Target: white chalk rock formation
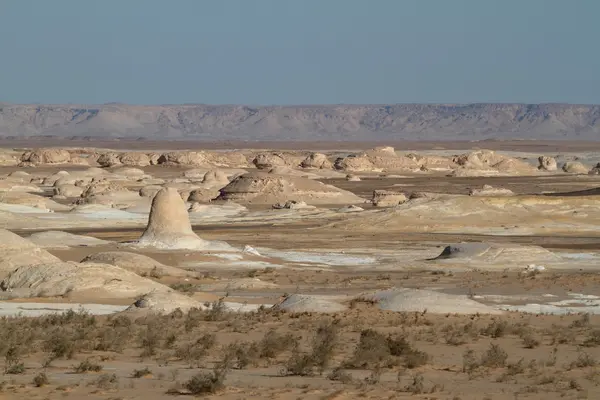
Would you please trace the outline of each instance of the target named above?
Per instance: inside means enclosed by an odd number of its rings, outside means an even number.
[[[71,159],[71,155],[68,150],[61,149],[51,148],[49,149],[37,149],[32,151],[28,151],[24,153],[21,157],[21,161],[25,163],[30,163],[34,165],[47,164],[64,164],[68,163]]]
[[[586,174],[589,172],[589,168],[584,165],[580,162],[576,161],[571,161],[567,162],[563,165],[562,170],[567,173],[578,174]]]
[[[333,166],[333,162],[329,161],[326,155],[322,153],[311,153],[301,162],[300,166],[303,168],[327,169],[331,169]]]
[[[31,242],[5,229],[0,229],[0,276],[10,272],[21,266],[28,265],[34,265],[48,263],[60,262],[60,259],[37,246]]]
[[[157,261],[150,257],[140,254],[122,251],[108,251],[91,254],[84,258],[80,263],[95,263],[110,264],[133,272],[141,276],[189,276],[193,274],[182,269],[165,265]]]
[[[397,205],[402,204],[408,200],[408,199],[404,193],[386,190],[374,190],[372,197],[372,204],[377,207],[392,207]]]
[[[22,292],[24,297],[47,297],[68,295],[82,295],[87,294],[100,298],[134,298],[153,291],[170,291],[168,287],[140,276],[134,273],[115,266],[106,264],[65,262],[60,261],[53,263],[22,266],[10,273],[0,284],[0,289],[4,291],[15,290]]]
[[[178,309],[185,313],[186,313],[192,309],[199,309],[203,310],[207,308],[200,302],[188,296],[172,291],[154,291],[143,296],[135,302],[126,310],[127,312],[140,311],[146,311],[164,314],[173,312]]]
[[[214,169],[205,173],[203,177],[202,183],[204,188],[221,188],[229,184],[229,180],[226,173],[218,169]]]
[[[587,173],[590,175],[600,175],[600,163],[598,163]]]
[[[503,314],[501,311],[468,298],[466,295],[452,295],[430,290],[426,290],[403,288],[392,288],[392,289],[380,291],[373,293],[360,295],[357,299],[375,302],[380,309],[399,312],[425,312],[439,314],[455,313],[458,314]]]
[[[292,210],[297,209],[295,210],[304,209],[314,209],[317,207],[310,205],[309,206],[306,202],[302,201],[289,200],[284,203],[278,203],[272,206],[273,209],[290,209]]]
[[[58,203],[45,197],[29,193],[9,191],[10,192],[0,192],[0,203],[8,204],[21,205],[47,210],[58,211],[67,211],[71,209],[71,207]]]
[[[276,153],[258,153],[252,162],[256,167],[258,169],[271,169],[277,166],[286,166],[287,162],[282,154]]]
[[[83,247],[106,245],[113,242],[88,236],[72,234],[67,232],[59,231],[46,231],[34,233],[27,238],[36,245],[42,248],[48,248]]]
[[[482,189],[470,189],[469,194],[471,196],[513,196],[516,194],[512,190],[504,188],[495,188],[490,185],[483,185]]]
[[[230,246],[223,242],[216,242],[206,241],[197,236],[192,229],[186,206],[179,193],[176,188],[167,187],[160,190],[153,199],[152,203],[147,227],[142,235],[136,244],[140,246],[154,247],[164,249],[180,249],[203,250],[213,249],[232,250]]]
[[[334,313],[346,310],[346,306],[335,300],[338,300],[331,296],[317,295],[292,294],[292,295],[286,297],[272,307],[275,311],[284,311],[292,313],[302,313],[306,312],[325,313]]]
[[[255,172],[242,175],[233,180],[226,186],[220,190],[219,200],[228,200],[258,204],[274,204],[280,202],[285,202],[291,199],[298,201],[304,201],[309,204],[355,204],[364,202],[365,200],[350,192],[343,190],[331,185],[327,185],[321,182],[301,177],[276,175],[262,172]]]
[[[550,171],[555,171],[558,169],[556,159],[552,157],[544,156],[540,156],[538,159],[539,164],[538,168],[539,170]]]

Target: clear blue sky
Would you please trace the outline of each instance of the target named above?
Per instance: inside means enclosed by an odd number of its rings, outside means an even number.
[[[255,104],[376,103],[547,102],[600,103],[600,0],[52,0],[0,0],[0,102],[91,103],[117,102],[151,104],[172,103]]]

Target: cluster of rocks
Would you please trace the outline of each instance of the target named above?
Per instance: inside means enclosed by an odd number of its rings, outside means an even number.
[[[148,153],[138,151],[126,152],[109,151],[105,152],[77,149],[72,150],[49,148],[29,150],[19,155],[4,153],[0,154],[0,165],[17,165],[26,166],[70,164],[96,166],[105,168],[122,167],[143,167],[158,165],[187,167],[218,168],[247,168],[254,167],[258,170],[280,174],[292,174],[296,171],[312,171],[315,177],[340,177],[333,172],[358,178],[355,174],[360,173],[445,172],[457,177],[510,175],[532,175],[544,172],[561,172],[573,174],[597,174],[600,168],[584,166],[580,161],[565,161],[560,167],[554,157],[540,156],[537,166],[522,160],[488,150],[479,150],[452,156],[400,154],[392,147],[386,146],[341,156],[329,155],[320,152],[284,151],[175,151],[163,153],[152,152]]]

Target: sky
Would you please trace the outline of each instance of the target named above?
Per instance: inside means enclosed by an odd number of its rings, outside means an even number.
[[[94,0],[0,0],[0,102],[21,103],[89,103],[175,104],[184,103],[270,105],[311,104],[353,104],[510,102],[529,103],[546,102],[600,104],[599,0]]]

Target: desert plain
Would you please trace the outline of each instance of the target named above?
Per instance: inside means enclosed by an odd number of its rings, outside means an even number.
[[[593,144],[502,142],[422,145],[290,144],[276,148],[191,144],[169,148],[170,143],[45,143],[37,148],[3,142],[0,160],[0,344],[2,367],[0,399],[162,399],[166,398],[279,399],[600,399],[600,198],[600,148]]]

